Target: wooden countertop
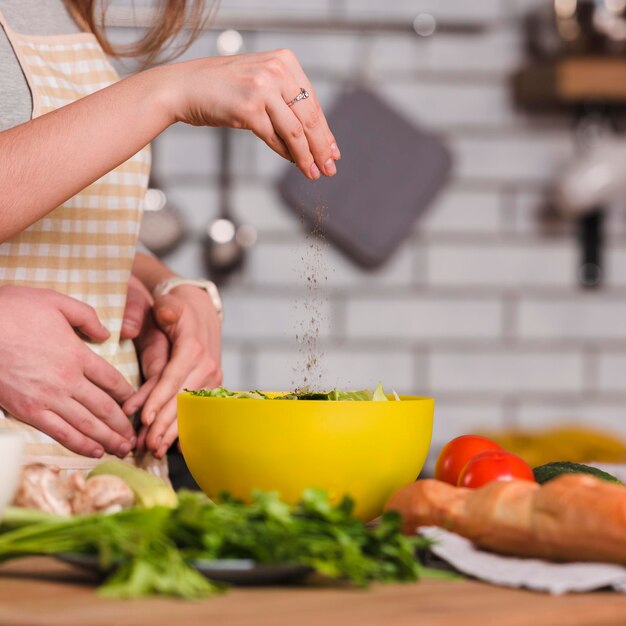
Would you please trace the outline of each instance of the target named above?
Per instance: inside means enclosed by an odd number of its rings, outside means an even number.
[[[153,599],[126,601],[105,600],[97,597],[93,580],[81,571],[47,558],[33,558],[0,566],[0,626],[188,626],[218,624],[222,626],[330,626],[371,625],[484,626],[488,624],[547,626],[623,626],[626,622],[626,596],[609,592],[553,597],[531,592],[499,588],[471,581],[440,581],[428,580],[408,585],[378,585],[366,590],[294,587],[233,589],[222,596],[197,602],[163,599]]]

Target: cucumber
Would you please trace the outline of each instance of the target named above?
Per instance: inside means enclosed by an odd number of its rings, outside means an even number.
[[[599,479],[618,484],[622,484],[620,480],[608,473],[593,467],[582,464],[570,462],[552,462],[533,469],[535,479],[539,484],[543,484],[564,474],[585,474],[594,476]]]

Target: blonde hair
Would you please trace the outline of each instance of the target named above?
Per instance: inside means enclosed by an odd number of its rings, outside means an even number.
[[[182,54],[198,36],[216,7],[217,2],[211,2],[208,8],[206,0],[162,0],[157,3],[157,14],[153,24],[142,37],[132,44],[121,46],[113,46],[107,37],[104,25],[109,2],[105,0],[65,0],[68,9],[79,25],[85,30],[91,31],[96,37],[106,53],[115,57],[129,57],[140,58],[146,66],[156,61],[166,47],[176,40],[176,47],[163,60],[170,60]],[[177,37],[184,33],[180,39]]]

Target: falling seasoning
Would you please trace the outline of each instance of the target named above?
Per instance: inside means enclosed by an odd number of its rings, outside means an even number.
[[[325,369],[323,363],[324,354],[319,346],[320,329],[323,323],[327,321],[324,313],[328,300],[325,288],[328,276],[326,249],[328,245],[325,237],[323,225],[327,214],[327,207],[321,203],[315,210],[313,220],[307,233],[305,247],[299,255],[299,267],[298,272],[300,281],[305,287],[305,294],[296,302],[297,320],[296,340],[298,345],[299,358],[296,365],[293,369],[294,375],[291,388],[296,389],[308,386],[312,391],[323,388]],[[304,216],[301,219],[304,224]]]

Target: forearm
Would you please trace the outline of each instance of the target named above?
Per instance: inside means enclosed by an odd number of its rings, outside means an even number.
[[[143,283],[151,293],[159,282],[168,278],[174,277],[177,275],[155,257],[141,252],[137,252],[135,258],[132,269],[132,273]]]
[[[90,184],[128,159],[146,145],[175,120],[168,105],[167,83],[172,73],[172,66],[143,72],[22,125],[0,133],[0,242],[23,230]]]

